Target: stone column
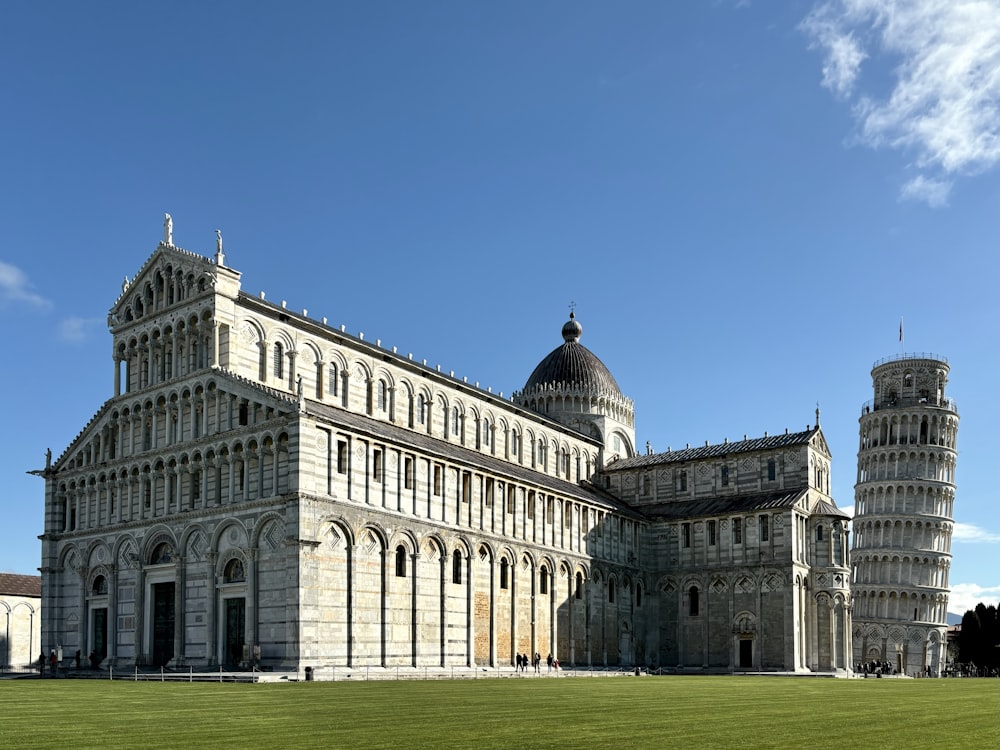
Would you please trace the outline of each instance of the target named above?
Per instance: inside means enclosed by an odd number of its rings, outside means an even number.
[[[211,363],[213,368],[219,368],[219,331],[220,327],[218,321],[213,318],[211,322],[212,330],[212,342],[211,346],[212,350],[211,355]]]
[[[272,448],[271,453],[273,458],[272,465],[272,482],[271,495],[275,496],[279,495],[279,474],[280,454],[279,443],[275,442]]]
[[[185,614],[186,592],[185,559],[178,555],[175,559],[174,623],[174,646],[173,650],[175,665],[183,664],[185,657]]]
[[[474,598],[473,594],[474,588],[473,569],[472,560],[474,555],[470,554],[465,558],[466,568],[466,629],[467,633],[466,650],[467,655],[466,666],[471,667],[475,667],[475,622],[473,606],[474,604]]]
[[[217,573],[216,566],[218,556],[216,552],[207,552],[206,557],[208,571],[206,591],[207,608],[206,617],[206,659],[209,666],[219,665],[217,639],[217,623],[218,614]]]
[[[147,664],[149,654],[145,654],[146,643],[145,630],[145,606],[146,594],[145,590],[146,582],[146,577],[142,560],[137,560],[134,565],[136,571],[135,576],[135,628],[134,632],[135,664]]]
[[[246,629],[245,638],[249,649],[250,659],[253,659],[254,647],[257,643],[258,632],[257,611],[258,613],[257,594],[258,566],[258,549],[253,549],[246,550],[247,558],[246,607]]]
[[[419,644],[418,611],[418,564],[420,557],[419,552],[412,552],[411,557],[411,621],[410,625],[411,647],[411,666],[416,667],[420,653]]]
[[[113,565],[108,567],[108,609],[107,636],[108,640],[107,649],[107,658],[109,666],[116,666],[117,650],[118,596],[118,568]]]

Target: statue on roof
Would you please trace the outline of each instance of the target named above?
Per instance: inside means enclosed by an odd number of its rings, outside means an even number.
[[[219,267],[224,265],[223,243],[222,234],[220,229],[216,229],[215,232],[217,236],[216,243],[216,263]]]
[[[172,235],[173,225],[172,218],[169,213],[164,213],[164,231],[163,244],[170,246],[173,245]]]

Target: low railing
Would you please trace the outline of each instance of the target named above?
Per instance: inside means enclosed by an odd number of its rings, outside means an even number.
[[[181,669],[128,667],[120,668],[109,667],[96,670],[60,670],[59,678],[97,679],[154,682],[216,682],[243,683],[315,681],[373,681],[493,679],[587,678],[637,676],[643,674],[666,674],[671,672],[631,666],[585,667],[549,667],[543,663],[537,672],[532,668],[519,670],[512,666],[494,667],[470,667],[466,666],[384,667],[365,666],[361,667],[331,666],[307,667],[298,671],[262,671],[257,669],[237,671],[220,668],[215,670]],[[24,675],[38,674],[38,669],[24,668]],[[47,669],[44,677],[51,676]]]
[[[948,358],[941,355],[932,353],[920,352],[918,353],[903,353],[883,358],[877,361],[872,365],[872,369],[881,365],[891,362],[909,360],[929,360],[936,361],[948,364]]]
[[[957,404],[952,398],[940,398],[917,397],[898,397],[891,399],[872,399],[865,402],[862,407],[862,415],[885,409],[896,409],[915,406],[920,407],[934,407],[958,413]]]

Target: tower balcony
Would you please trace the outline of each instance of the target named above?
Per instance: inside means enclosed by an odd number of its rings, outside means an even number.
[[[872,399],[865,402],[862,407],[862,416],[881,410],[917,407],[922,408],[938,408],[958,415],[957,404],[953,399],[945,397],[937,397],[897,396],[892,398]]]

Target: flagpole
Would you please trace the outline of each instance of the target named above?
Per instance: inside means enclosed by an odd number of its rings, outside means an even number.
[[[904,333],[903,318],[901,315],[900,319],[899,330],[899,335],[900,351],[901,357],[904,353]]]

